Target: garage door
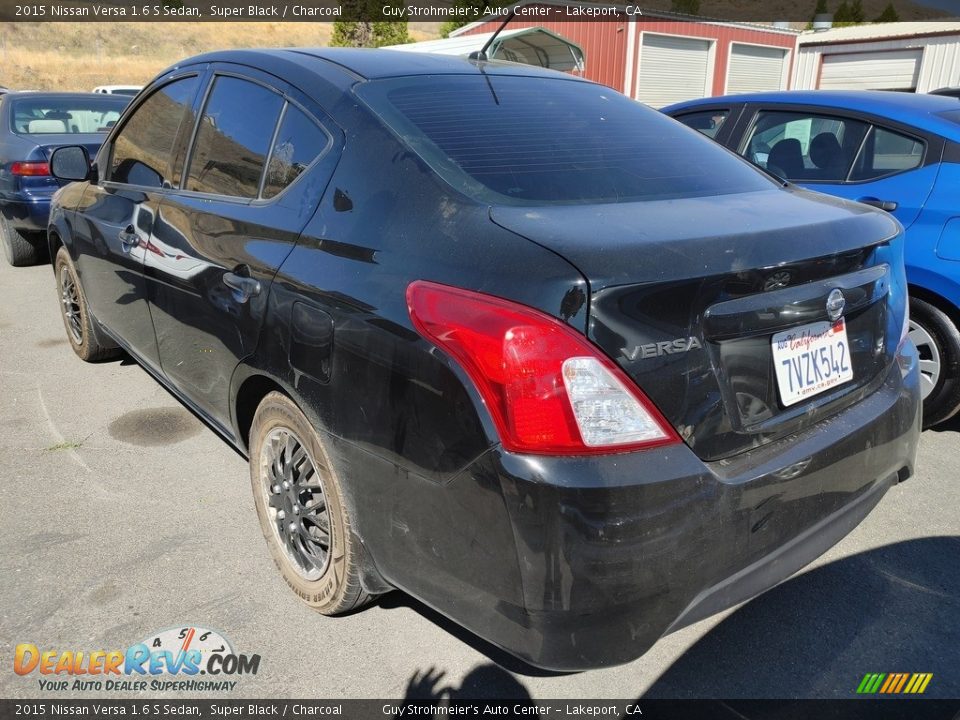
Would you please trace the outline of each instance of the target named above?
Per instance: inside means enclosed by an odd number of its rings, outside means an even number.
[[[707,96],[710,88],[708,84],[710,68],[710,41],[644,33],[641,43],[636,99],[657,108],[680,101]]]
[[[916,90],[923,49],[882,52],[839,54],[827,54],[823,55],[819,88],[826,89]]]
[[[785,89],[786,50],[781,48],[762,47],[733,43],[731,49],[726,90],[727,94],[768,91]]]

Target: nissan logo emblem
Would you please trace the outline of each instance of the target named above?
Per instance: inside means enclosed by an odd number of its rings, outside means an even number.
[[[827,315],[831,321],[835,321],[842,315],[845,308],[845,299],[841,289],[833,289],[827,297],[826,306]]]

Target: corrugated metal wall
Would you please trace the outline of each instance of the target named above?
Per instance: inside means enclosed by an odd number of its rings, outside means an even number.
[[[659,33],[713,39],[713,95],[723,95],[726,91],[726,78],[731,42],[781,47],[790,51],[788,62],[792,64],[797,35],[773,32],[720,24],[670,21],[648,21],[636,22],[638,35],[644,32]],[[639,55],[640,44],[639,35],[635,45],[637,57],[633,59],[634,69],[640,60]]]
[[[539,6],[549,8],[550,14],[546,17],[531,19],[515,18],[508,27],[544,27],[572,40],[582,47],[586,56],[585,77],[631,95],[635,95],[634,88],[625,88],[625,79],[633,85],[636,81],[640,50],[640,33],[645,32],[704,38],[714,40],[713,59],[713,94],[724,94],[730,45],[734,42],[781,47],[789,51],[790,70],[787,77],[792,77],[797,34],[774,32],[716,23],[658,20],[635,15],[633,23],[624,13],[604,20],[572,21],[568,19],[563,8],[552,6]],[[492,20],[469,30],[463,34],[483,33],[495,30],[503,20]],[[628,38],[631,26],[635,29],[632,43]],[[632,52],[628,59],[628,47]]]
[[[960,85],[960,35],[947,35],[824,45],[800,45],[792,87],[799,89],[818,89],[823,56],[827,54],[870,52],[922,48],[923,53],[917,85],[917,92],[924,92],[942,87]]]

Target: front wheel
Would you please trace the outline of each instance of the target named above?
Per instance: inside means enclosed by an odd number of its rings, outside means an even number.
[[[95,362],[110,359],[119,355],[120,351],[116,347],[102,344],[95,330],[92,317],[74,266],[66,247],[61,247],[56,254],[54,266],[57,283],[61,314],[70,344],[76,354],[86,362]]]
[[[918,349],[923,403],[923,427],[927,428],[950,419],[960,410],[960,333],[951,318],[937,307],[912,296],[910,303],[909,337]]]
[[[341,484],[317,433],[297,406],[282,393],[270,392],[257,409],[250,433],[250,475],[256,508],[262,530],[275,563],[289,587],[310,607],[325,615],[344,613],[365,604],[371,597],[360,587],[361,557],[358,542],[351,532],[351,519],[345,503]]]

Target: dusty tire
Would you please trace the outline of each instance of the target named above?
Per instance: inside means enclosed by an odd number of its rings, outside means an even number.
[[[923,427],[927,428],[950,419],[960,410],[960,333],[951,318],[937,307],[913,296],[910,300],[910,324],[909,335],[918,349],[921,369],[921,387],[924,394],[923,407]]]
[[[27,237],[13,227],[5,217],[0,212],[0,242],[3,246],[4,255],[11,266],[20,267],[34,265],[40,262],[44,254],[40,241]]]
[[[67,248],[61,247],[55,257],[54,265],[61,314],[68,339],[75,353],[86,362],[96,362],[117,357],[120,352],[117,348],[105,346],[100,343],[81,286]]]
[[[362,590],[360,581],[362,554],[351,531],[351,519],[345,503],[341,484],[317,433],[297,406],[283,394],[271,391],[257,408],[250,433],[250,477],[257,512],[262,530],[275,563],[289,587],[311,608],[325,615],[341,614],[359,607],[372,598]]]

